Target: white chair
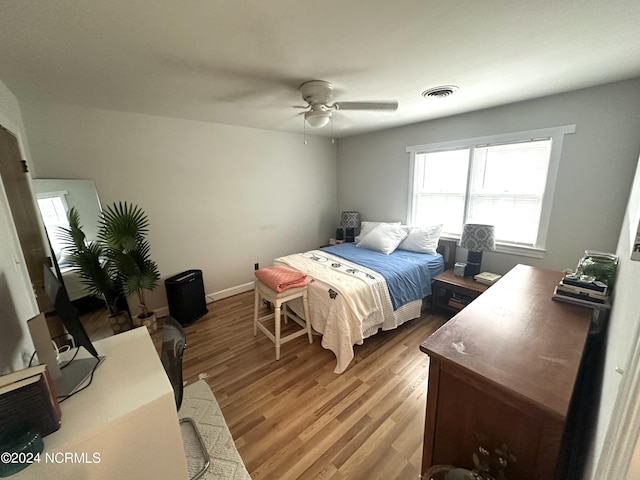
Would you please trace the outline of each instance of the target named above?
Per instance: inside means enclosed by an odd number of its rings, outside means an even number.
[[[275,345],[276,355],[276,360],[280,360],[280,348],[282,344],[294,339],[305,334],[308,334],[309,344],[313,343],[308,302],[307,286],[288,289],[282,292],[276,292],[258,280],[255,280],[254,330],[255,337],[259,328]],[[303,328],[284,337],[281,337],[281,316],[284,316],[285,324],[290,318]],[[286,303],[298,298],[302,298],[305,320],[302,319],[288,308]],[[259,317],[259,311],[261,300],[267,301],[273,305],[274,312],[261,317]],[[261,322],[274,317],[275,331],[275,335]]]

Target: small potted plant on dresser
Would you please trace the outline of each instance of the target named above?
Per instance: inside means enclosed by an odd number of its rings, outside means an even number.
[[[124,301],[122,289],[117,279],[113,274],[101,243],[97,241],[88,241],[80,223],[80,215],[74,206],[68,213],[69,228],[59,227],[58,233],[63,245],[64,262],[68,264],[80,277],[81,282],[86,286],[90,294],[101,297],[107,306],[110,325],[114,335],[131,329],[131,320],[128,310],[120,307],[120,299]]]
[[[145,290],[153,291],[156,287],[159,279],[159,271],[157,265],[150,257],[150,245],[146,238],[148,231],[149,221],[144,211],[136,205],[118,202],[103,209],[98,236],[100,242],[104,247],[105,254],[110,261],[110,265],[119,281],[126,296],[137,295],[141,312],[132,319],[135,326],[145,325],[150,332],[157,330],[157,320],[154,312],[147,308],[144,295]]]

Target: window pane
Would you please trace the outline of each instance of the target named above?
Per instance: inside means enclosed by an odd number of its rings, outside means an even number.
[[[500,242],[533,245],[537,237],[541,206],[541,198],[534,197],[498,196],[477,196],[470,202],[467,220],[470,223],[485,223],[494,225],[496,229],[496,241]]]
[[[464,193],[466,189],[469,154],[469,149],[454,150],[416,154],[416,163],[419,174],[416,192],[435,193]]]
[[[60,238],[59,229],[61,227],[69,228],[67,216],[62,197],[58,196],[52,197],[38,198],[37,201],[46,230],[53,249],[57,252],[61,250],[63,246]]]
[[[536,243],[551,148],[551,139],[475,148],[471,176],[467,222],[492,224],[496,226],[496,240],[505,242],[532,245]]]
[[[442,234],[457,235],[461,234],[464,209],[464,194],[420,194],[417,198],[417,210],[418,214],[414,221],[415,225],[429,226],[430,225],[443,224]]]
[[[467,186],[467,180],[469,156],[469,149],[458,149],[456,150],[442,151],[416,154],[415,158],[413,216],[414,225],[425,225],[443,224],[443,234],[460,234],[463,221],[465,194]]]
[[[37,200],[45,225],[50,226],[64,226],[68,225],[65,209],[61,197],[47,197],[45,198],[40,198]]]
[[[487,193],[542,194],[545,186],[551,146],[551,139],[545,140],[475,148],[474,160],[470,185],[471,193]]]

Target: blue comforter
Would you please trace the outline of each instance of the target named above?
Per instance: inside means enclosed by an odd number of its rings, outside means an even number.
[[[403,250],[396,250],[389,255],[358,247],[352,243],[344,243],[339,245],[323,248],[325,252],[335,255],[375,271],[384,277],[388,287],[394,311],[407,303],[421,299],[431,294],[431,288],[432,278],[444,271],[444,261],[440,254],[433,255],[422,253],[416,253]]]

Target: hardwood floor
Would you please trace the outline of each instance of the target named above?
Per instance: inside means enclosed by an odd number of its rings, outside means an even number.
[[[321,337],[315,336],[312,346],[304,335],[282,346],[280,361],[276,361],[274,345],[260,332],[253,337],[253,291],[208,304],[209,314],[185,329],[188,343],[184,359],[184,378],[189,384],[203,376],[216,396],[239,451],[253,479],[418,479],[420,474],[428,369],[428,357],[419,351],[419,344],[446,321],[445,317],[427,314],[392,331],[379,333],[365,340],[364,345],[355,347],[355,358],[343,374],[334,374],[335,360],[333,353],[320,347]],[[152,335],[157,344],[161,336],[160,330]]]

